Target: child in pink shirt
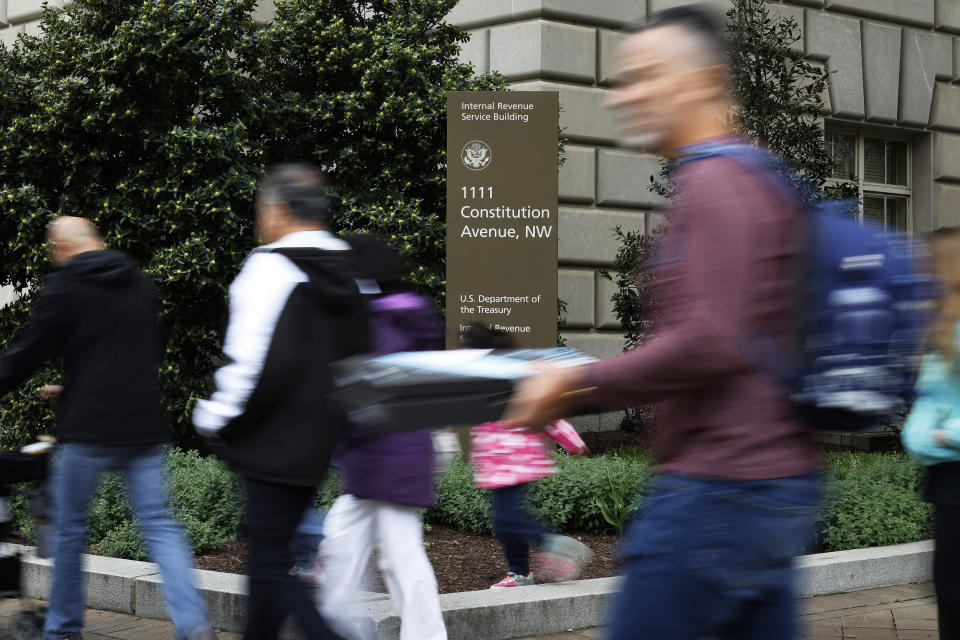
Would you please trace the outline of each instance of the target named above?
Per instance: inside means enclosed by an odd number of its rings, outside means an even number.
[[[586,447],[576,430],[566,421],[560,420],[553,423],[542,433],[500,422],[484,423],[471,429],[471,458],[476,486],[492,489],[492,511],[494,532],[504,549],[508,565],[508,575],[490,588],[494,589],[534,585],[534,575],[530,567],[530,545],[538,547],[537,572],[541,577],[556,581],[575,579],[591,554],[587,547],[575,539],[546,532],[544,525],[534,520],[521,505],[528,483],[557,472],[556,465],[550,453],[548,442],[559,445],[572,454],[584,452]],[[467,348],[508,348],[512,346],[510,336],[480,324],[471,324],[461,338]]]

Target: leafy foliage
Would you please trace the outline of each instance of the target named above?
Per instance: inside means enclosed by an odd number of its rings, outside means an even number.
[[[824,456],[827,482],[815,546],[830,551],[922,540],[931,536],[931,510],[919,496],[923,468],[904,454],[837,453]],[[618,531],[641,504],[651,485],[653,458],[646,450],[626,447],[595,457],[573,457],[557,453],[558,473],[533,483],[525,501],[532,515],[556,530],[608,533]],[[166,454],[174,514],[183,524],[195,554],[215,552],[239,537],[244,502],[238,479],[217,460],[174,449]],[[127,492],[120,475],[106,475],[89,507],[89,542],[96,553],[133,559],[146,559],[146,549],[128,503]],[[489,490],[474,487],[472,467],[458,458],[437,480],[435,505],[425,512],[426,523],[447,525],[478,533],[491,533]],[[20,490],[10,497],[16,530],[32,538],[34,525]],[[318,493],[317,507],[328,509],[340,491],[340,473],[331,472]]]
[[[649,234],[632,230],[625,231],[619,226],[614,229],[614,235],[619,241],[619,246],[613,262],[613,272],[606,269],[599,270],[600,276],[616,285],[617,289],[612,298],[615,315],[620,321],[624,336],[624,351],[628,350],[644,341],[654,328],[656,320],[656,304],[654,294],[653,275],[649,265],[659,244],[662,233],[659,229]],[[634,432],[641,432],[649,429],[653,422],[653,407],[627,408],[621,423],[621,429]]]
[[[170,500],[174,516],[183,526],[194,554],[214,553],[239,537],[243,515],[244,502],[240,478],[229,471],[222,462],[212,457],[200,457],[196,451],[183,451],[174,448],[167,451],[165,467],[168,475]],[[146,559],[147,551],[129,499],[129,493],[120,473],[105,474],[91,501],[88,511],[88,540],[94,552],[103,555],[133,559]],[[20,533],[30,538],[34,536],[33,522],[22,494],[29,486],[19,485],[20,491],[14,493],[11,501],[15,526]]]
[[[617,534],[621,535],[625,524],[633,512],[634,506],[630,500],[632,488],[626,478],[622,476],[618,481],[608,479],[609,489],[606,497],[596,498],[596,502],[605,521],[615,528]]]
[[[240,478],[229,472],[223,463],[212,457],[202,457],[195,451],[183,451],[174,448],[167,456],[167,469],[172,508],[177,518],[183,524],[192,547],[197,554],[215,552],[239,536],[243,518],[244,495]]]
[[[0,201],[7,205],[0,219],[0,237],[4,238],[0,284],[37,288],[39,276],[47,271],[43,239],[45,226],[52,215],[80,215],[96,222],[110,247],[133,254],[157,284],[161,295],[160,310],[168,335],[162,368],[168,408],[183,420],[191,407],[191,397],[205,387],[219,343],[219,330],[225,321],[225,290],[251,245],[252,196],[264,164],[255,140],[250,138],[248,124],[256,116],[255,83],[244,71],[245,59],[234,54],[246,33],[254,30],[251,0],[216,3],[174,2],[113,3],[102,0],[78,2],[63,15],[47,10],[43,16],[43,36],[22,36],[15,49],[0,52],[0,68],[10,75],[16,92],[0,89]],[[3,316],[0,333],[7,340],[19,321]],[[15,408],[3,422],[4,432],[17,427]]]
[[[558,473],[540,480],[534,484],[529,494],[529,507],[533,515],[556,529],[595,532],[608,532],[614,527],[605,517],[600,503],[613,499],[611,487],[615,487],[622,504],[618,511],[622,524],[639,504],[640,497],[645,491],[651,475],[649,461],[641,458],[632,460],[616,456],[573,457],[560,453],[556,457],[559,468]]]
[[[921,466],[904,454],[847,454],[835,457],[821,518],[822,542],[827,551],[912,542],[929,538],[932,534],[932,507],[921,500],[920,493],[924,474]]]
[[[597,532],[609,531],[612,527],[605,519],[598,501],[608,499],[611,485],[621,487],[628,504],[622,511],[624,517],[632,512],[650,477],[650,462],[648,457],[628,458],[617,456],[606,456],[586,458],[557,454],[558,473],[533,483],[526,499],[527,507],[532,515],[555,529]],[[479,533],[490,533],[490,491],[474,487],[472,467],[458,459],[438,480],[435,504],[426,514],[427,520],[435,524],[444,524]]]
[[[473,469],[469,463],[457,458],[437,480],[434,505],[425,512],[425,521],[435,524],[444,524],[465,530],[480,533],[488,533],[492,531],[490,517],[491,499],[489,490],[476,487],[473,482]]]
[[[499,76],[474,77],[472,68],[457,61],[459,46],[467,37],[441,21],[456,0],[412,0],[402,3],[343,0],[279,0],[275,21],[263,28],[253,21],[254,0],[147,0],[140,2],[77,0],[64,13],[44,12],[41,36],[22,36],[13,48],[0,50],[0,284],[35,293],[49,267],[43,242],[46,223],[55,215],[80,215],[96,222],[110,247],[132,253],[158,286],[166,340],[162,373],[167,407],[176,418],[181,438],[189,437],[189,413],[209,382],[226,320],[226,290],[253,244],[253,194],[266,166],[280,161],[311,160],[334,173],[339,206],[334,223],[339,230],[377,232],[406,255],[413,266],[408,279],[442,303],[444,242],[445,116],[447,90],[503,89]],[[59,378],[55,368],[42,371],[21,391],[0,404],[2,444],[12,447],[51,427],[52,413],[29,391]],[[24,321],[34,295],[29,295],[0,314],[0,347],[6,346]]]
[[[275,21],[250,37],[247,58],[257,60],[253,72],[260,82],[258,102],[265,106],[256,130],[263,136],[268,163],[293,158],[309,158],[324,167],[335,168],[337,193],[342,201],[334,224],[343,229],[376,232],[404,254],[412,267],[407,280],[442,300],[444,283],[445,228],[444,224],[446,145],[446,93],[451,90],[497,90],[506,87],[498,76],[473,77],[473,67],[457,62],[458,47],[468,36],[441,21],[457,0],[418,0],[403,3],[345,0],[289,0],[278,3]]]
[[[800,190],[811,199],[829,197],[856,197],[856,186],[850,183],[826,185],[832,169],[832,160],[825,146],[821,115],[825,110],[823,97],[829,86],[829,72],[805,59],[793,46],[801,39],[800,27],[792,17],[772,17],[764,0],[734,0],[732,8],[727,12],[727,23],[730,42],[729,56],[732,90],[738,102],[737,127],[742,134],[755,141],[763,143],[794,167],[817,191]]]

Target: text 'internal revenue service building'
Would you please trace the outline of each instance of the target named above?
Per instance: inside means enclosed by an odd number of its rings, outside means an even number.
[[[558,93],[529,91],[525,92],[452,92],[448,93],[446,306],[447,312],[446,342],[449,348],[458,346],[460,335],[469,322],[482,322],[512,335],[519,347],[550,347],[556,345],[557,317]]]

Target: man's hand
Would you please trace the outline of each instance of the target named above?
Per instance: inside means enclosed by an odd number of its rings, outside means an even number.
[[[64,388],[63,385],[45,385],[38,390],[38,393],[41,398],[52,403],[57,403]]]
[[[574,405],[573,396],[580,390],[584,376],[582,367],[562,367],[554,365],[534,364],[537,373],[522,380],[518,383],[503,421],[537,430],[544,428],[549,422],[569,415]]]

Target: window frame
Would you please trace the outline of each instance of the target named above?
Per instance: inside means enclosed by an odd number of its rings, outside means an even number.
[[[913,195],[913,164],[911,140],[909,136],[892,132],[881,132],[863,131],[841,127],[830,126],[824,128],[824,136],[833,134],[851,136],[855,136],[855,178],[851,181],[857,183],[859,203],[857,216],[858,222],[863,223],[864,207],[864,195],[889,196],[906,197],[906,220],[907,224],[906,233],[912,235],[914,228]],[[887,141],[903,142],[906,146],[906,185],[901,185],[883,183],[869,182],[864,179],[865,143],[864,138],[869,138]],[[827,183],[835,184],[843,180],[836,178],[828,178]]]

